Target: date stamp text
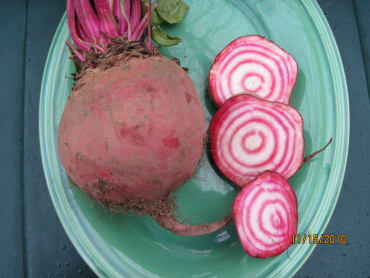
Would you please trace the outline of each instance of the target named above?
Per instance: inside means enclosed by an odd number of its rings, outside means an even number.
[[[346,244],[347,240],[346,234],[320,234],[322,235],[316,234],[308,234],[304,233],[306,234],[293,234],[292,237],[292,244],[304,244],[308,243],[309,244],[321,244],[330,245],[339,244],[343,245]]]

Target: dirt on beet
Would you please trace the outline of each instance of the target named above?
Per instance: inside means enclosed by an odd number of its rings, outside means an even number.
[[[150,216],[157,219],[163,216],[171,216],[175,217],[178,213],[178,207],[175,203],[176,198],[171,195],[172,191],[163,198],[155,200],[150,200],[142,198],[126,198],[117,202],[112,201],[104,198],[105,194],[109,192],[115,188],[103,179],[99,179],[97,182],[90,187],[86,185],[83,187],[83,191],[88,194],[92,198],[96,200],[103,208],[115,212],[121,212],[125,213],[127,212],[141,215],[146,216]],[[72,180],[70,177],[69,179],[72,185],[78,187]],[[101,196],[99,199],[99,195]]]
[[[124,38],[110,38],[111,42],[108,46],[106,52],[102,53],[93,49],[86,53],[86,60],[81,62],[71,49],[71,57],[70,58],[74,63],[76,67],[76,71],[73,75],[75,82],[73,89],[76,89],[83,84],[78,82],[86,73],[88,71],[95,68],[101,68],[103,71],[113,66],[119,62],[129,61],[132,58],[139,58],[144,59],[153,56],[160,56],[158,49],[154,47],[150,50],[146,47],[145,42],[141,41],[130,41]]]

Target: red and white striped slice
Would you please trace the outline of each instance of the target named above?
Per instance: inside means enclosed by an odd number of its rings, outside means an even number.
[[[255,35],[251,35],[238,38],[232,42],[221,52],[217,56],[209,74],[209,83],[211,96],[217,106],[221,106],[226,100],[235,95],[245,92],[249,92],[267,100],[289,104],[289,99],[295,84],[298,72],[298,66],[294,58],[281,48],[274,43],[261,36]]]
[[[211,150],[214,161],[221,172],[236,184],[242,187],[255,178],[261,173],[267,170],[275,171],[281,174],[286,178],[289,178],[297,172],[304,160],[304,146],[303,119],[297,110],[290,106],[280,103],[267,101],[248,94],[242,94],[234,97],[227,101],[218,111],[212,119],[210,125],[210,130]]]
[[[288,180],[278,173],[267,171],[262,174],[239,192],[234,202],[233,209],[234,219],[239,238],[244,249],[249,255],[254,257],[265,258],[278,255],[285,251],[292,243],[292,238],[297,232],[298,215],[297,208],[297,198]]]

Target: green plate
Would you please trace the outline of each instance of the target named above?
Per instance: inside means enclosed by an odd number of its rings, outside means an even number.
[[[203,102],[207,122],[215,111],[207,94],[207,75],[215,55],[232,40],[240,36],[250,34],[261,34],[274,41],[294,56],[299,64],[299,77],[291,99],[293,105],[302,113],[305,123],[306,155],[323,146],[332,136],[334,141],[327,150],[305,165],[291,181],[298,198],[299,220],[299,233],[319,234],[323,232],[332,214],[340,192],[346,164],[349,136],[349,110],[345,77],[338,49],[328,24],[315,0],[233,0],[187,0],[191,10],[182,24],[166,29],[172,34],[182,36],[183,42],[177,46],[160,49],[164,55],[179,57],[183,66],[187,67]],[[241,247],[233,224],[211,235],[195,237],[183,237],[174,235],[164,230],[148,217],[113,214],[102,209],[78,189],[71,186],[58,158],[56,140],[58,126],[65,103],[72,85],[71,74],[74,70],[65,42],[69,37],[65,15],[55,34],[45,68],[40,101],[40,140],[44,171],[52,200],[63,226],[77,250],[92,269],[101,277],[192,277],[196,278],[205,277],[288,277],[293,275],[307,259],[315,247],[313,244],[293,245],[280,256],[268,259],[254,259],[245,254]],[[215,220],[230,212],[236,189],[216,173],[205,156],[194,178],[176,192],[183,216],[195,223]]]

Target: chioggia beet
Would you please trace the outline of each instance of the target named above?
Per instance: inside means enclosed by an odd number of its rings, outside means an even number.
[[[74,76],[75,83],[66,104],[58,132],[58,150],[61,161],[70,179],[80,188],[104,206],[116,211],[131,211],[135,213],[154,217],[160,225],[176,234],[192,236],[210,233],[228,224],[232,216],[227,216],[216,223],[197,225],[179,223],[174,213],[175,206],[171,193],[191,178],[202,156],[206,128],[202,105],[194,84],[183,68],[173,61],[160,55],[151,42],[151,2],[146,10],[139,0],[127,0],[122,7],[119,0],[67,0],[68,25],[74,44],[68,42],[77,71]]]
[[[297,78],[298,70],[298,66],[293,57],[273,42],[259,35],[249,35],[237,39],[232,42],[222,51],[217,56],[214,63],[211,68],[209,76],[210,94],[216,105],[220,106],[227,100],[233,96],[246,92],[254,93],[258,96],[267,100],[289,104],[289,100]]]

